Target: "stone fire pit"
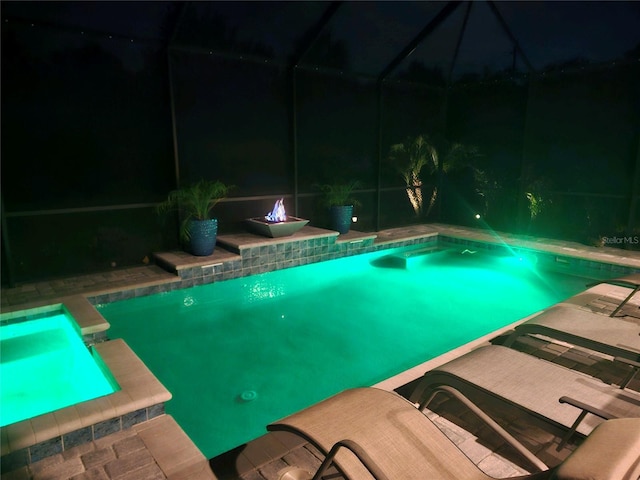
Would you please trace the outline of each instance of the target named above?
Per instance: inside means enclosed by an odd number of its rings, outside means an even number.
[[[261,217],[252,218],[245,221],[248,228],[254,233],[268,237],[275,238],[289,236],[296,232],[306,225],[310,221],[291,216],[287,216],[287,220],[278,222],[271,222]]]
[[[254,233],[268,237],[275,238],[289,236],[296,232],[306,225],[310,221],[292,216],[287,216],[284,208],[283,199],[279,199],[275,204],[273,210],[264,217],[256,217],[245,220],[248,229]]]

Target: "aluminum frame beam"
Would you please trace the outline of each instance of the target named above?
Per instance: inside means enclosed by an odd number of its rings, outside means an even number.
[[[381,72],[378,77],[378,81],[381,82],[407,58],[417,47],[428,36],[447,18],[464,2],[461,1],[450,1],[423,29],[385,68]]]

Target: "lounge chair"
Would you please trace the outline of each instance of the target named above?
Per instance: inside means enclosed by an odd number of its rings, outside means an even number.
[[[631,289],[631,291],[628,295],[614,310],[610,315],[611,317],[615,317],[619,311],[623,308],[640,289],[640,272],[635,274],[631,274],[623,277],[601,281],[590,285],[591,286],[604,283],[607,284],[625,287]]]
[[[348,390],[270,425],[268,430],[293,432],[312,444],[326,456],[313,479],[318,480],[333,462],[348,480],[488,480],[493,478],[484,473],[449,440],[429,419],[413,405],[395,393],[374,388],[358,388]],[[518,478],[536,479],[579,480],[595,479],[604,480],[636,480],[640,474],[640,419],[621,419],[608,421],[599,427],[557,468]],[[285,474],[281,478],[311,478],[307,476]]]
[[[605,280],[601,280],[587,285],[587,289],[559,303],[558,305],[570,305],[584,310],[609,316],[617,316],[628,315],[640,317],[640,306],[636,301],[630,302],[640,290],[640,274],[633,274],[628,276]],[[635,300],[640,300],[640,296],[637,296]]]
[[[503,346],[492,345],[479,348],[426,373],[410,397],[411,402],[419,403],[423,409],[443,386],[452,387],[468,398],[481,397],[490,401],[501,402],[517,406],[530,413],[562,428],[569,429],[565,441],[575,432],[586,436],[604,419],[617,418],[640,417],[640,394],[608,384],[587,375]]]
[[[504,346],[512,346],[519,337],[528,334],[539,334],[610,355],[627,359],[636,362],[640,362],[640,324],[620,318],[613,318],[569,306],[556,305],[517,326],[514,331],[504,342]]]

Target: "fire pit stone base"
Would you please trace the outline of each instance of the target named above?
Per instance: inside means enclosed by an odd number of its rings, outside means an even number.
[[[264,236],[274,238],[289,236],[301,229],[310,221],[291,216],[287,216],[287,220],[279,222],[272,222],[268,221],[262,217],[252,218],[245,220],[248,229],[254,233]]]

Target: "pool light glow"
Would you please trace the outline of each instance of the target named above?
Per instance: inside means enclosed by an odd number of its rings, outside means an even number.
[[[0,411],[0,426],[4,426],[115,392],[119,387],[97,352],[85,346],[77,325],[66,310],[57,308],[34,320],[28,317],[12,318],[9,323],[0,327],[0,350],[2,354],[0,365],[0,395],[2,407]]]

